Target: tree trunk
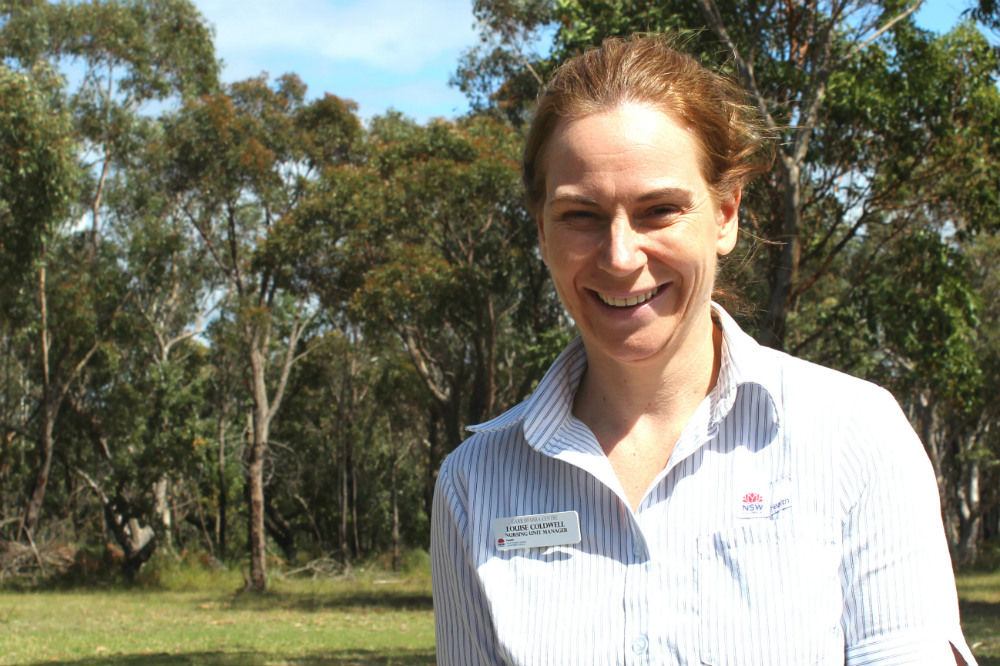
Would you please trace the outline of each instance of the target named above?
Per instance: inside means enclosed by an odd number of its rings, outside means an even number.
[[[33,539],[40,519],[40,514],[46,491],[50,473],[54,447],[53,443],[54,415],[51,409],[51,404],[47,395],[43,397],[41,435],[38,446],[39,453],[38,464],[24,514],[22,526],[22,538]]]
[[[394,454],[391,461],[390,473],[391,493],[392,529],[392,571],[399,571],[401,553],[400,552],[399,514],[398,505],[397,464],[397,457],[394,443]]]
[[[782,200],[782,231],[779,239],[782,244],[772,279],[768,308],[764,316],[760,333],[761,343],[776,349],[783,349],[787,316],[792,304],[792,291],[798,276],[801,249],[800,230],[801,202],[800,167],[792,158],[783,156],[778,163]]]
[[[259,349],[253,346],[250,353],[253,382],[252,439],[246,475],[248,491],[248,534],[250,553],[250,586],[252,590],[260,592],[266,590],[267,585],[266,562],[266,546],[264,488],[264,467],[269,430],[269,420],[264,369],[264,353]]]
[[[348,453],[347,449],[348,445],[347,438],[342,436],[341,446],[340,505],[340,521],[338,535],[340,543],[341,557],[345,570],[350,568],[350,555],[348,533],[349,494],[348,489]]]
[[[266,569],[266,537],[264,525],[264,498],[263,485],[264,445],[255,434],[250,450],[249,462],[246,474],[247,487],[248,519],[248,535],[250,555],[250,588],[255,591],[265,591],[267,586]]]
[[[957,504],[960,526],[958,538],[953,555],[956,565],[965,566],[975,564],[979,555],[978,547],[982,531],[983,507],[980,489],[981,469],[980,461],[970,454],[974,452],[977,444],[977,433],[973,432],[963,438],[964,453],[970,459],[962,466],[957,487]]]
[[[359,555],[362,551],[359,537],[357,508],[358,504],[357,497],[357,470],[352,455],[350,460],[351,498],[351,513],[354,554]]]
[[[173,552],[172,533],[172,516],[168,498],[169,480],[165,474],[153,484],[154,495],[155,501],[154,510],[158,523],[158,531],[163,534],[164,545],[168,553]]]
[[[227,490],[227,483],[225,469],[226,444],[225,439],[228,422],[227,415],[227,410],[224,410],[218,425],[218,448],[217,465],[218,487],[218,501],[216,521],[216,539],[220,561],[225,562],[227,554],[226,549],[226,543],[227,537],[226,532]]]
[[[50,343],[47,325],[47,303],[46,268],[44,264],[40,267],[39,278],[41,329],[42,375],[42,396],[40,437],[38,443],[38,462],[31,490],[26,506],[22,524],[22,532],[19,537],[31,541],[39,522],[41,509],[48,483],[53,453],[53,436],[56,407],[53,399],[50,372],[49,351]]]

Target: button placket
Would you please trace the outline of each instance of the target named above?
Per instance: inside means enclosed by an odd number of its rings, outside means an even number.
[[[626,566],[625,613],[626,663],[630,666],[643,666],[648,663],[650,642],[648,638],[650,613],[648,588],[650,581],[650,572],[649,553],[646,542],[640,526],[640,517],[642,510],[641,506],[639,512],[631,517],[629,528],[629,536],[632,542],[630,547],[631,553]]]

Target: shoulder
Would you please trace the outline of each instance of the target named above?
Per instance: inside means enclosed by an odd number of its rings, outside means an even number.
[[[892,483],[902,492],[933,480],[933,471],[924,446],[898,401],[889,391],[874,383],[806,361],[782,354],[780,359],[783,377],[782,417],[793,441],[820,446],[829,450],[844,492],[856,498],[864,486],[873,483]],[[778,352],[771,352],[778,361]]]
[[[770,350],[776,359],[781,355],[783,415],[792,427],[800,431],[804,428],[827,431],[837,438],[840,447],[847,450],[863,448],[864,457],[910,453],[922,448],[910,423],[895,397],[886,389],[872,382],[835,370]]]
[[[454,486],[465,487],[470,476],[482,477],[490,468],[495,468],[511,457],[512,449],[527,447],[522,427],[527,402],[523,402],[500,415],[482,424],[468,427],[472,434],[446,457],[439,472],[438,484],[446,483]]]
[[[886,409],[899,409],[895,398],[889,391],[870,381],[771,349],[762,351],[769,356],[769,362],[781,369],[783,398],[793,401],[795,408],[813,411],[817,417],[846,418],[857,415],[882,413]]]
[[[804,415],[821,420],[868,413],[897,404],[889,392],[870,382],[762,345],[745,333],[725,311],[716,306],[715,312],[724,334],[724,355],[723,366],[727,381],[732,385],[752,384],[761,388],[773,401],[781,419],[782,411],[793,417]]]

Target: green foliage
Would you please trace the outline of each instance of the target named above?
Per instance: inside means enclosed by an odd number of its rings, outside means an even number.
[[[78,177],[75,159],[76,144],[73,138],[68,114],[51,104],[44,90],[31,77],[0,64],[0,268],[1,302],[5,307],[11,300],[8,295],[22,287],[34,261],[38,259],[46,240],[68,212]]]
[[[320,287],[328,304],[343,303],[368,336],[378,337],[391,330],[402,342],[431,394],[465,424],[483,417],[494,400],[512,405],[521,395],[493,393],[513,368],[495,364],[515,349],[558,322],[558,312],[537,258],[535,224],[521,206],[521,192],[516,167],[519,145],[518,134],[485,117],[455,123],[435,122],[422,128],[399,116],[388,115],[372,122],[364,168],[350,167],[328,171],[298,220],[319,251],[306,269],[315,284],[321,275],[334,278]],[[447,435],[452,446],[460,440],[457,422],[450,422]]]
[[[24,2],[5,0],[0,6],[0,15],[4,23],[0,38],[0,58],[18,60],[27,70],[46,60],[65,58],[84,61],[91,70],[117,71],[117,87],[127,101],[124,106],[128,108],[150,99],[163,99],[177,91],[193,96],[209,91],[217,85],[218,64],[215,60],[211,32],[194,5],[186,0],[106,0],[94,2]],[[81,91],[81,97],[98,100],[101,95],[97,81],[89,81]],[[84,126],[96,121],[84,110]]]

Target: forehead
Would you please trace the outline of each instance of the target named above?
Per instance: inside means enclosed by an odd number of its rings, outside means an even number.
[[[700,165],[702,153],[695,134],[667,113],[653,106],[638,104],[626,104],[612,109],[561,122],[554,131],[546,151],[545,167],[546,199],[558,188],[595,186],[612,180],[615,188],[663,185],[670,181],[697,189],[705,186]]]

